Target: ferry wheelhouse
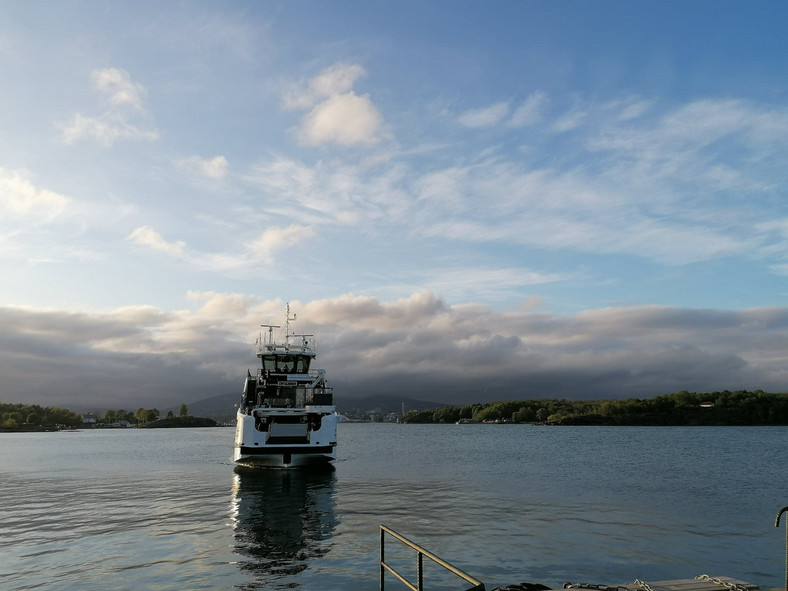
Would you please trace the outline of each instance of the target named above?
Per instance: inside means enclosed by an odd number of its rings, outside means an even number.
[[[262,362],[254,374],[248,370],[237,414],[234,459],[238,464],[285,468],[329,463],[336,459],[337,431],[337,416],[333,398],[333,390],[326,384],[326,370],[310,367],[316,356],[313,334],[291,334],[289,324],[297,318],[294,314],[291,319],[289,303],[283,342],[275,342],[274,330],[282,327],[275,325],[261,325],[267,329],[267,335],[262,334],[258,342],[257,356]]]

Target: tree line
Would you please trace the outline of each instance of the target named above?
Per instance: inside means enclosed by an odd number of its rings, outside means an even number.
[[[82,424],[82,416],[69,410],[56,407],[43,407],[38,405],[10,404],[0,402],[0,428],[7,429],[17,429],[26,425],[45,428],[70,427],[75,427]]]
[[[7,430],[45,428],[75,428],[83,425],[83,415],[69,410],[56,407],[44,407],[34,404],[0,403],[0,428]],[[125,409],[109,410],[105,412],[103,417],[97,419],[95,424],[109,426],[124,421],[130,424],[140,426],[157,421],[160,416],[160,411],[154,408],[150,409],[139,408],[135,411],[126,411]],[[184,418],[188,416],[188,408],[186,404],[181,404],[178,413],[178,418]],[[174,413],[171,409],[167,414],[168,419],[176,418]]]
[[[407,412],[403,418],[404,423],[454,423],[463,419],[484,422],[537,423],[571,425],[788,425],[788,394],[770,394],[760,390],[721,391],[708,393],[683,391],[644,399],[631,398],[623,400],[571,401],[563,399],[532,399],[478,403],[462,406],[451,406]]]

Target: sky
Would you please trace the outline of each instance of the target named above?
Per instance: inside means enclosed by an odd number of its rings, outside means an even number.
[[[452,404],[519,398],[644,398],[678,391],[753,390],[788,392],[788,6],[781,2],[675,1],[444,1],[23,2],[0,0],[0,400],[79,408],[166,408],[241,389],[246,370],[257,366],[254,343],[262,324],[282,324],[290,301],[297,332],[314,332],[337,400],[391,393]]]

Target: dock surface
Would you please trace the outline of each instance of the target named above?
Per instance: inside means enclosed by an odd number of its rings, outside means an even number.
[[[625,588],[630,591],[681,591],[718,591],[735,590],[742,591],[743,589],[752,590],[760,589],[758,585],[729,577],[716,577],[683,579],[660,581],[647,581],[621,584],[616,586]]]
[[[728,577],[712,577],[704,575],[695,578],[657,581],[651,581],[637,580],[633,582],[616,584],[565,583],[563,589],[567,590],[590,591],[752,591],[760,589],[759,585]],[[548,588],[543,585],[531,583],[522,583],[503,587],[497,587],[491,591],[544,591]]]

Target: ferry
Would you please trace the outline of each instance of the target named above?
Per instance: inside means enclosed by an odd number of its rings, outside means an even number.
[[[338,417],[333,399],[333,390],[327,384],[325,370],[310,367],[317,356],[313,334],[291,334],[290,322],[296,320],[296,314],[291,315],[288,303],[284,337],[279,343],[275,339],[275,329],[280,329],[281,325],[260,325],[267,330],[267,335],[261,332],[258,344],[257,356],[262,362],[254,374],[248,370],[240,402],[237,410],[234,461],[240,465],[285,468],[326,464],[336,459]]]

